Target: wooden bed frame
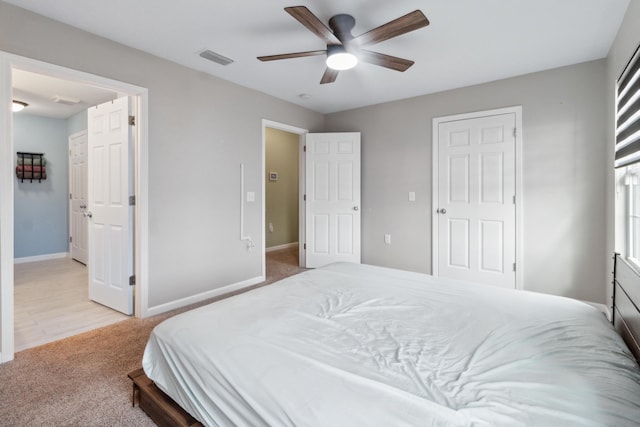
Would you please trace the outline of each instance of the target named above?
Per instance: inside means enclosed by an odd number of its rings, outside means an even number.
[[[142,368],[140,368],[128,374],[133,383],[133,393],[132,400],[133,406],[139,405],[142,410],[160,427],[203,427],[203,425],[195,419],[183,409],[179,405],[163,392],[147,377]]]
[[[628,262],[621,258],[619,254],[615,254],[614,263],[612,323],[620,334],[635,357],[640,363],[640,272],[636,271]],[[139,405],[142,410],[160,427],[196,427],[202,425],[163,392],[147,377],[142,369],[138,369],[128,374],[133,383],[133,406]]]
[[[612,320],[613,324],[624,340],[636,359],[640,362],[640,272],[635,269],[625,260],[617,252],[614,257],[613,303]]]

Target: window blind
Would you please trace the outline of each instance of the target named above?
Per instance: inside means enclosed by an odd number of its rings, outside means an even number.
[[[617,81],[616,102],[616,127],[615,168],[626,166],[640,161],[640,46],[639,46],[621,74]]]

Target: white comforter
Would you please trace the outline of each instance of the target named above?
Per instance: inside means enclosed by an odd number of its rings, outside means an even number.
[[[625,345],[599,310],[571,299],[463,283],[420,274],[353,264],[334,264],[170,318],[154,329],[142,360],[145,372],[162,389],[197,419],[210,426],[389,426],[640,426],[640,370]]]

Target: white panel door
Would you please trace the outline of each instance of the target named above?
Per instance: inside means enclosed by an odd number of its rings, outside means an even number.
[[[314,268],[338,261],[360,263],[360,223],[361,219],[360,202],[360,133],[328,133],[324,134],[306,134],[306,268]]]
[[[438,233],[438,275],[448,277],[513,288],[515,284],[515,140],[516,118],[514,113],[497,115],[438,123],[438,205],[436,209]]]
[[[132,314],[133,306],[133,295],[132,288],[129,284],[130,268],[130,231],[128,198],[129,194],[129,157],[130,137],[128,121],[129,111],[129,101],[126,97],[88,109],[88,135],[89,205],[87,214],[89,218],[89,296],[91,300],[127,314]]]
[[[88,223],[86,215],[88,200],[87,151],[87,132],[84,131],[73,135],[69,138],[70,154],[70,200],[71,222],[70,226],[71,254],[72,258],[84,264],[88,263]]]

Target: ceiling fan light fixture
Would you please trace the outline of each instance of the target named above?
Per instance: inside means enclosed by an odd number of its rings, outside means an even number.
[[[337,46],[328,46],[327,53],[326,65],[331,69],[340,71],[352,69],[356,66],[358,62],[358,58],[354,54],[347,52],[343,46],[335,45]]]
[[[28,104],[24,102],[16,100],[13,100],[12,103],[12,111],[14,112],[18,112],[22,110],[26,107],[28,106]]]

